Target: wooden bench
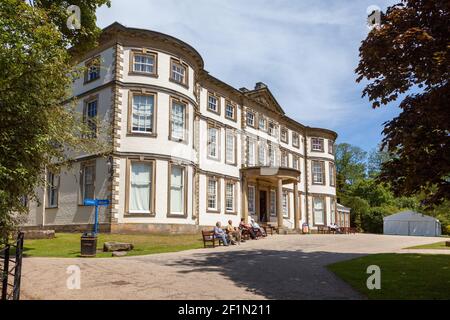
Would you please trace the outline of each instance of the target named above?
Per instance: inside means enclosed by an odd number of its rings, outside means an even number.
[[[318,234],[330,234],[331,232],[329,227],[325,226],[318,226],[318,230],[317,228]]]
[[[204,248],[208,248],[209,247],[215,248],[216,246],[216,240],[218,246],[223,245],[223,241],[222,240],[215,237],[214,235],[214,231],[202,231],[202,235],[204,246]]]

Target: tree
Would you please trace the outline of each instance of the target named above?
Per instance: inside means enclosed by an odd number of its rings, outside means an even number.
[[[359,147],[353,146],[347,143],[337,144],[335,153],[337,184],[337,188],[339,195],[344,192],[348,186],[365,177],[366,165],[366,152]]]
[[[449,77],[450,63],[449,31],[450,27],[450,2],[443,0],[403,0],[402,2],[388,8],[382,15],[381,25],[370,32],[360,47],[360,61],[356,70],[358,83],[364,80],[369,82],[363,91],[363,97],[368,96],[373,108],[388,104],[404,96],[399,105],[402,111],[399,116],[385,123],[383,143],[390,155],[390,160],[384,163],[381,170],[380,179],[390,183],[394,192],[398,195],[412,195],[425,192],[428,204],[439,203],[450,198],[450,113],[447,108],[450,97]]]
[[[21,200],[26,194],[33,198],[36,187],[40,185],[46,168],[56,168],[58,163],[66,162],[68,151],[91,150],[98,150],[99,145],[95,140],[82,138],[85,129],[79,115],[75,113],[72,107],[63,104],[69,97],[74,71],[67,45],[75,44],[90,33],[80,36],[66,37],[50,15],[52,11],[38,5],[32,6],[21,0],[2,0],[0,4],[0,67],[2,71],[0,77],[0,227],[0,242],[7,241],[9,233],[16,227],[27,208]],[[89,27],[92,21],[91,17],[83,20]],[[86,1],[79,2],[103,3],[104,1]],[[53,1],[62,6],[65,1]]]
[[[367,172],[368,176],[373,178],[379,176],[381,172],[383,164],[386,162],[390,160],[389,152],[380,148],[371,151],[369,154],[367,162]]]

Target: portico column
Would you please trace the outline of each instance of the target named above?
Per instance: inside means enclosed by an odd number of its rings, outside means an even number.
[[[300,214],[298,189],[298,182],[295,182],[294,185],[294,219],[295,217],[294,226],[296,230],[299,230],[300,228],[300,222],[299,224],[300,218]]]
[[[279,230],[283,229],[283,208],[282,204],[283,188],[282,179],[278,179],[277,194],[277,202],[276,200],[277,208],[277,216],[278,228]]]
[[[243,180],[243,186],[242,209],[242,219],[243,217],[246,224],[248,221],[248,184],[247,179],[244,175]]]

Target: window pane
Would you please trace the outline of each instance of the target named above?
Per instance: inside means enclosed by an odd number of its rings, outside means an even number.
[[[87,103],[85,113],[85,122],[90,131],[90,132],[87,137],[94,138],[97,136],[97,109],[98,104],[97,100],[95,100]]]
[[[323,183],[323,167],[321,162],[319,161],[314,161],[312,162],[313,178],[313,182],[316,183]]]
[[[247,165],[250,166],[254,166],[255,164],[255,143],[251,140],[247,140]]]
[[[227,132],[226,139],[226,161],[229,163],[234,163],[235,161],[235,138],[233,133],[229,132]]]
[[[133,100],[132,125],[132,131],[136,132],[153,133],[153,120],[154,100],[154,96],[133,95]]]
[[[171,181],[170,179],[171,184],[170,205],[171,205],[170,212],[173,213],[184,213],[184,168],[177,166],[172,166],[171,171]]]
[[[314,204],[314,220],[315,224],[324,224],[324,203],[322,199],[319,199],[315,198],[314,201],[313,206]]]
[[[218,110],[218,102],[217,98],[211,95],[209,95],[208,100],[208,108],[212,111],[217,112]]]
[[[209,179],[208,182],[208,208],[211,209],[217,209],[217,181],[212,179]]]
[[[230,104],[227,104],[226,109],[226,116],[227,118],[234,119],[234,106]]]
[[[138,72],[153,73],[154,73],[154,58],[153,56],[143,55],[135,55],[134,58],[134,62],[133,67],[134,65],[134,71]]]
[[[130,212],[141,212],[146,213],[150,212],[150,197],[151,193],[152,171],[152,165],[148,163],[131,163],[130,192],[130,199],[129,208]]]
[[[233,211],[234,209],[234,184],[232,183],[227,183],[226,186],[226,210],[229,211]]]
[[[183,140],[184,138],[185,116],[185,112],[186,106],[183,104],[177,102],[173,102],[172,107],[172,138],[177,139]]]
[[[217,158],[218,156],[217,148],[218,142],[218,129],[214,128],[209,128],[208,131],[208,154],[210,157]]]

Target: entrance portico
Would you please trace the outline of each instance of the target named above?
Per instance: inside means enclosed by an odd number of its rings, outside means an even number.
[[[255,184],[255,202],[256,206],[255,210],[256,216],[260,221],[262,216],[261,212],[266,215],[270,204],[264,208],[261,208],[260,199],[260,192],[267,192],[261,196],[267,196],[265,200],[267,204],[270,200],[269,194],[271,190],[275,189],[276,199],[276,209],[277,225],[279,230],[284,229],[283,204],[283,186],[293,184],[294,200],[294,229],[299,230],[300,228],[300,208],[298,186],[300,174],[300,171],[292,168],[260,167],[251,167],[247,168],[241,169],[243,192],[243,206],[242,204],[243,212],[242,216],[247,222],[249,213],[248,206],[248,187],[250,183]]]

